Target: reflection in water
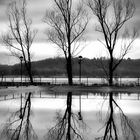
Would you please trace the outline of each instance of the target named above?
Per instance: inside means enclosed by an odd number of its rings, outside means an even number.
[[[118,138],[120,137],[120,130],[116,127],[118,127],[118,123],[119,123],[118,120],[116,122],[115,110],[118,109],[120,117],[120,126],[122,134],[123,138],[124,137],[123,139],[130,140],[128,139],[133,140],[131,139],[136,140],[138,139],[138,135],[137,132],[136,132],[132,121],[126,116],[121,108],[114,99],[113,97],[113,93],[111,91],[109,94],[109,107],[107,119],[105,123],[105,130],[104,135],[103,137],[99,137],[98,139],[105,140],[118,140],[122,138]]]
[[[30,120],[31,110],[31,93],[29,93],[25,101],[24,107],[22,104],[22,94],[21,97],[21,102],[20,109],[12,114],[9,119],[7,123],[5,125],[2,131],[1,135],[1,139],[4,140],[37,140],[37,136],[33,128]]]
[[[97,140],[122,140],[126,139],[133,140],[138,140],[139,138],[137,134],[136,130],[133,123],[132,120],[127,117],[126,114],[128,115],[129,113],[134,115],[137,114],[139,118],[140,113],[138,108],[140,104],[139,99],[139,94],[132,94],[131,96],[118,93],[99,93],[91,94],[93,93],[78,94],[69,92],[66,99],[66,95],[49,95],[45,93],[41,94],[42,93],[36,93],[32,94],[30,93],[26,95],[22,94],[20,100],[16,100],[19,95],[12,95],[5,97],[1,97],[1,99],[9,100],[10,101],[1,101],[0,109],[5,108],[5,104],[9,106],[10,102],[14,104],[14,108],[17,108],[17,101],[20,102],[20,108],[16,112],[12,114],[2,130],[1,137],[2,140],[36,140],[37,136],[34,130],[35,129],[37,133],[40,140],[83,140],[85,137],[85,140],[91,140],[95,138]],[[102,113],[105,117],[103,117],[104,125],[97,121],[100,118],[97,118],[96,113],[102,110]],[[34,118],[31,118],[31,99],[32,97],[32,108],[36,114]],[[46,131],[46,126],[49,130],[43,139],[41,139]],[[53,121],[54,114],[56,114],[55,125]],[[103,127],[102,131],[98,132],[101,127]],[[10,100],[13,100],[14,97],[16,102]],[[56,110],[62,110],[62,112],[58,111]],[[35,127],[33,129],[32,123]],[[131,100],[125,100],[127,99],[132,99]],[[107,116],[105,116],[106,113],[107,111]],[[66,103],[66,108],[64,107]],[[40,112],[44,112],[41,114]],[[51,114],[50,112],[54,112]],[[86,126],[86,133],[85,131]]]
[[[47,132],[46,140],[60,140],[64,139],[69,140],[83,140],[82,136],[80,132],[80,127],[79,127],[82,122],[84,125],[83,120],[79,119],[78,115],[72,112],[72,92],[68,92],[67,97],[67,102],[66,111],[65,109],[64,115],[62,115],[59,113],[57,113],[56,121],[57,121],[56,125],[50,129],[48,133]]]

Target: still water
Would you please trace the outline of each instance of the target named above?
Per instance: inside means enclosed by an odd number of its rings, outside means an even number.
[[[49,78],[45,78],[39,77],[41,78],[36,77],[35,79],[34,77],[34,82],[41,82],[45,83],[46,82],[52,84],[68,84],[68,79],[66,78],[55,77]],[[140,83],[140,78],[123,78],[117,77],[119,78],[114,78],[114,83],[116,84],[123,85],[121,84],[128,85],[139,85]],[[106,84],[109,82],[104,78],[94,78],[84,77],[86,78],[81,78],[81,83],[84,84],[88,85],[99,84]],[[21,78],[19,77],[3,77],[5,78],[0,78],[0,81],[7,82],[20,82],[21,80]],[[75,84],[79,84],[79,77],[76,78],[75,76],[73,79],[73,83]],[[29,78],[25,77],[23,77],[22,80],[22,82],[29,82],[30,80]]]
[[[72,95],[72,114],[76,115],[71,119],[75,119],[75,123],[79,123],[76,125],[76,129],[79,135],[81,135],[83,139],[88,140],[92,140],[100,138],[103,136],[106,128],[107,121],[110,115],[110,94],[114,95],[113,96],[113,109],[114,113],[113,115],[116,126],[118,133],[118,139],[122,140],[126,138],[124,137],[121,128],[121,123],[120,118],[124,118],[120,114],[123,112],[128,119],[132,122],[132,125],[137,133],[140,131],[140,95],[137,93],[130,94],[118,93],[84,93],[80,94],[79,93]],[[32,126],[33,131],[38,137],[39,140],[51,140],[47,136],[49,130],[58,124],[58,118],[60,119],[66,113],[66,109],[68,105],[67,100],[68,93],[62,95],[57,93],[51,94],[47,94],[47,92],[41,91],[39,92],[35,92],[31,94],[29,99],[29,93],[16,94],[0,96],[0,128],[1,134],[4,133],[4,129],[7,124],[14,123],[14,121],[19,120],[10,129],[14,130],[18,127],[18,123],[20,124],[19,116],[21,107],[23,110],[22,115],[24,112],[24,108],[27,103],[27,112],[25,112],[26,115],[23,117],[27,118],[29,114],[29,119]],[[78,112],[81,112],[82,120],[79,119]],[[38,138],[36,137],[28,139],[30,140]],[[11,139],[9,138],[3,138],[3,140]],[[24,131],[24,127],[22,132],[21,130],[21,136]],[[128,134],[130,131],[128,128]],[[133,140],[133,137],[129,136]],[[139,139],[138,135],[136,139]],[[23,124],[27,122],[25,121]],[[112,132],[113,134],[113,129]]]

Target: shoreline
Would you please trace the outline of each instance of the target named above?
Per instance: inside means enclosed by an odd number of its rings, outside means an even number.
[[[123,93],[125,92],[130,93],[140,93],[140,86],[132,86],[134,87],[130,86],[111,86],[113,87],[107,86],[85,86],[75,85],[71,86],[65,85],[53,85],[49,87],[49,90],[53,92],[63,92],[61,93],[68,92],[102,92],[106,93],[113,92],[118,92]]]
[[[65,85],[47,85],[45,86],[23,86],[15,87],[17,86],[11,87],[0,87],[0,95],[12,94],[16,93],[29,92],[38,92],[42,91],[50,94],[56,93],[60,93],[67,94],[68,92],[77,93],[84,93],[89,92],[94,93],[98,92],[96,93],[108,93],[112,92],[116,93],[114,92],[125,93],[140,93],[140,86],[112,86],[112,87],[100,85],[101,86],[92,86],[76,85],[71,85],[73,86]]]

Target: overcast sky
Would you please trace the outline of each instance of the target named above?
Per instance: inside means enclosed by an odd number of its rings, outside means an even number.
[[[45,33],[44,33],[47,27],[47,25],[43,22],[43,18],[45,14],[46,9],[51,8],[53,8],[52,0],[27,0],[28,4],[28,13],[33,22],[33,28],[36,28],[38,31],[38,33],[36,37],[35,42],[33,45],[32,49],[33,53],[33,60],[44,59],[44,58],[60,56],[61,54],[59,50],[53,45],[47,42],[46,36]],[[98,57],[103,55],[106,53],[104,48],[98,46],[101,46],[97,40],[99,36],[97,35],[100,33],[95,32],[94,27],[94,23],[91,21],[89,24],[85,34],[87,41],[86,46],[82,53],[79,55],[82,55],[89,58]],[[8,22],[6,12],[8,3],[13,0],[0,0],[0,35],[7,31],[8,27]],[[139,31],[140,27],[140,0],[134,0],[136,6],[136,10],[133,19],[132,18],[130,22],[129,20],[129,27],[135,26]],[[7,48],[6,50],[3,46],[3,44],[1,44],[0,51],[0,63],[12,64],[15,63],[15,59],[12,60],[11,58],[12,57],[7,55]],[[134,58],[140,58],[140,45],[139,47],[140,41],[136,40],[134,48],[131,51],[129,55],[129,57]]]

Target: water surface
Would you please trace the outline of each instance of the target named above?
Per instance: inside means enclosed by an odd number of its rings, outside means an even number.
[[[90,140],[94,138],[100,137],[104,133],[104,129],[101,129],[104,125],[108,112],[109,106],[109,94],[105,93],[85,93],[81,95],[77,94],[78,95],[74,94],[72,98],[72,111],[77,115],[81,107],[81,113],[83,120],[86,125],[86,126],[83,131],[83,136],[86,140]],[[67,98],[67,93],[62,95],[57,95],[57,93],[53,94],[48,94],[45,92],[34,92],[31,96],[31,115],[30,119],[33,127],[40,140],[43,140],[45,135],[47,134],[48,130],[56,124],[56,112],[62,113],[63,115],[67,106],[66,102]],[[127,116],[131,119],[136,127],[136,131],[140,131],[140,121],[139,123],[140,115],[140,108],[139,110],[140,104],[139,95],[138,93],[128,94],[118,93],[113,95],[113,97],[116,102]],[[8,94],[7,96],[0,96],[0,129],[2,130],[5,124],[11,115],[13,113],[20,109],[21,103],[21,94],[11,94],[13,95]],[[28,93],[22,93],[22,104],[24,105],[28,96]],[[116,116],[118,116],[119,112],[118,108],[114,108],[114,113],[115,111]]]

